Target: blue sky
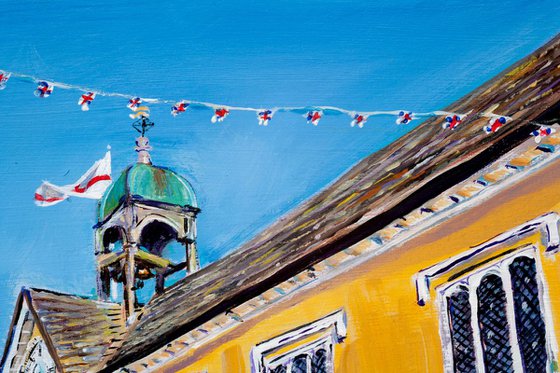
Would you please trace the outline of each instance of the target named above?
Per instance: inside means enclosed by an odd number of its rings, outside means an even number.
[[[392,110],[404,108],[416,111],[429,111],[444,107],[550,39],[558,32],[560,5],[559,1],[502,1],[498,2],[430,1],[214,1],[191,3],[165,1],[99,2],[3,0],[0,15],[2,37],[0,68],[104,90],[169,99],[190,99],[253,107],[333,105],[355,110]],[[92,242],[96,203],[90,200],[73,199],[47,209],[33,205],[33,191],[44,179],[61,184],[73,182],[96,160],[103,156],[107,143],[112,146],[114,176],[135,160],[134,137],[124,99],[99,97],[88,112],[81,112],[76,104],[79,93],[57,89],[47,100],[33,97],[34,84],[13,80],[0,95],[1,149],[0,166],[2,170],[0,220],[0,337],[4,339],[19,288],[25,285],[87,295],[94,293],[95,278]],[[300,114],[279,113],[267,128],[257,126],[254,113],[234,113],[221,125],[210,124],[211,111],[193,110],[173,119],[166,105],[151,107],[156,126],[150,133],[153,163],[171,167],[189,179],[197,192],[202,210],[199,220],[199,249],[203,265],[220,258],[337,177],[357,161],[398,138],[413,127],[395,127],[393,117],[372,117],[364,129],[350,128],[347,115],[326,116],[317,128],[307,124]]]

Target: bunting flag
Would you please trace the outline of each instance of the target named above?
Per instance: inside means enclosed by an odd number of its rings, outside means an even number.
[[[8,81],[11,75],[10,73],[6,72],[0,70],[0,90],[1,90],[5,89]]]
[[[413,113],[411,112],[400,111],[396,120],[396,124],[406,124],[410,123],[413,119],[417,119],[413,116]]]
[[[127,105],[128,108],[134,112],[128,115],[131,119],[148,118],[150,115],[150,111],[149,107],[145,106],[140,106],[143,102],[142,98],[137,97],[130,99]]]
[[[444,129],[449,129],[453,130],[461,123],[463,119],[459,116],[458,115],[455,115],[451,116],[447,116],[444,123],[443,122],[442,126]]]
[[[507,123],[507,121],[506,117],[500,116],[493,116],[495,117],[491,117],[488,123],[488,125],[484,126],[483,129],[486,134],[494,133],[498,131],[501,127]]]
[[[78,102],[78,105],[80,105],[82,111],[88,111],[91,103],[95,98],[96,94],[93,92],[88,92],[86,93],[81,95],[81,96]]]
[[[36,95],[35,96],[43,98],[49,97],[52,93],[54,89],[54,86],[45,81],[41,82],[40,81],[34,93]]]
[[[531,137],[532,135],[535,139],[535,143],[540,143],[542,139],[554,133],[556,133],[556,129],[551,127],[548,127],[542,126],[537,130],[531,132]]]
[[[229,115],[230,111],[228,109],[224,108],[219,108],[217,109],[216,109],[213,116],[212,115],[211,122],[214,123],[219,122],[223,122],[225,118]]]
[[[262,111],[257,114],[258,118],[258,122],[259,126],[267,126],[272,118],[273,114],[271,110],[266,110]]]
[[[108,150],[103,158],[95,162],[93,166],[89,169],[73,184],[61,186],[57,186],[45,181],[36,189],[34,198],[36,205],[43,207],[50,206],[61,202],[71,196],[93,199],[100,199],[105,191],[111,183],[111,160],[110,151]]]
[[[351,127],[353,127],[357,125],[359,128],[363,128],[363,127],[367,120],[367,117],[363,115],[359,114],[355,114],[351,123]]]
[[[142,104],[163,104],[171,106],[171,114],[175,117],[185,112],[187,108],[200,109],[210,109],[214,112],[211,118],[212,123],[223,122],[232,111],[247,111],[256,113],[258,124],[266,127],[276,112],[291,112],[303,115],[308,124],[315,126],[326,116],[343,114],[351,117],[350,127],[363,128],[368,119],[373,116],[396,116],[395,124],[402,125],[410,124],[413,120],[440,116],[444,117],[443,123],[439,122],[443,129],[456,130],[472,111],[465,113],[454,113],[443,111],[434,111],[421,113],[403,110],[393,111],[368,111],[358,112],[333,106],[276,107],[267,110],[250,107],[230,106],[214,103],[189,100],[178,101],[158,98],[149,98],[134,96],[122,93],[102,91],[80,86],[49,80],[40,79],[35,76],[0,70],[0,90],[4,90],[9,79],[30,82],[37,84],[34,94],[39,97],[45,98],[51,95],[55,87],[68,90],[74,90],[82,92],[78,103],[83,111],[88,111],[94,99],[99,96],[123,98],[127,100],[127,107],[134,112],[128,116],[133,119],[146,118],[150,116],[150,109]],[[473,114],[476,118],[489,117],[489,123],[482,128],[485,133],[490,134],[494,133],[513,118],[504,115],[496,114],[489,112]],[[549,128],[551,124],[530,122],[532,124]],[[536,139],[542,139],[542,134],[538,137],[532,134]]]
[[[134,111],[136,111],[139,106],[142,102],[142,99],[138,97],[136,97],[130,99],[127,105],[128,108]]]
[[[185,112],[189,105],[188,103],[184,101],[179,101],[181,102],[178,102],[173,106],[171,110],[171,114],[175,117],[179,114]]]
[[[310,123],[314,125],[315,126],[317,126],[319,122],[323,115],[324,114],[320,111],[309,111],[306,116],[307,123]]]

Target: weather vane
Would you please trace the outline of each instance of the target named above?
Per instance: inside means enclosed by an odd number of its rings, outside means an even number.
[[[150,120],[147,116],[140,116],[140,118],[134,122],[132,123],[132,127],[140,133],[143,138],[145,134],[151,127],[155,126],[154,125],[154,122]]]

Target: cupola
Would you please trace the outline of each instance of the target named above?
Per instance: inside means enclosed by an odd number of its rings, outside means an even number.
[[[115,182],[107,189],[98,205],[98,220],[95,233],[95,253],[97,261],[98,279],[97,289],[99,298],[103,300],[119,297],[119,288],[121,290],[126,312],[129,317],[140,304],[136,293],[148,283],[153,283],[153,289],[142,289],[143,292],[163,293],[169,284],[169,279],[182,271],[187,276],[200,268],[196,246],[196,216],[200,211],[193,188],[187,180],[170,169],[153,165],[149,153],[150,147],[148,138],[143,135],[136,140],[137,163],[126,168]],[[166,247],[172,243],[184,247],[184,254],[181,261],[167,256]]]

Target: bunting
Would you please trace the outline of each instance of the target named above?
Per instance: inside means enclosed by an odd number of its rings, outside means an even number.
[[[462,113],[454,113],[443,111],[438,111],[419,113],[407,110],[383,111],[367,111],[359,112],[332,106],[286,107],[277,107],[266,109],[247,107],[231,106],[191,100],[181,100],[177,101],[158,98],[147,98],[112,92],[97,90],[81,86],[41,79],[30,75],[0,70],[0,90],[5,90],[8,80],[13,79],[37,84],[34,94],[40,98],[46,98],[52,95],[55,87],[67,90],[74,90],[80,92],[78,103],[82,111],[89,111],[92,103],[98,96],[123,98],[127,100],[126,107],[133,112],[128,116],[133,120],[150,117],[150,108],[145,104],[158,105],[169,105],[171,115],[175,117],[186,112],[187,108],[202,109],[211,109],[213,114],[210,118],[211,123],[221,123],[234,111],[246,111],[256,113],[258,126],[267,127],[277,112],[290,112],[302,114],[308,124],[318,126],[320,122],[325,116],[339,114],[348,115],[351,119],[349,126],[363,128],[370,117],[375,116],[394,116],[396,125],[409,125],[412,121],[432,117],[444,117],[441,125],[444,130],[456,130],[472,112]],[[481,128],[487,134],[492,134],[511,121],[510,117],[490,112],[486,113],[477,113],[475,117],[489,117],[488,123]],[[538,142],[551,133],[550,125],[546,123],[532,123],[542,127],[530,134]]]

